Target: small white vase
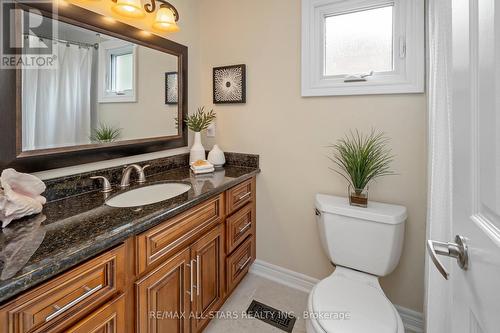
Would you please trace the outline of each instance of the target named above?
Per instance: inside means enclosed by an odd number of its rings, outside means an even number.
[[[222,167],[225,163],[226,162],[224,152],[217,146],[219,145],[214,145],[212,150],[209,152],[208,157],[208,161],[216,167]]]
[[[206,156],[205,155],[205,149],[202,144],[201,141],[201,136],[200,132],[195,132],[194,138],[194,142],[191,148],[190,153],[190,164],[195,162],[198,160],[205,160]]]

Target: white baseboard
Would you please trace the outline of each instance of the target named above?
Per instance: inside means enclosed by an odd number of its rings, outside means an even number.
[[[319,280],[297,272],[256,259],[250,269],[250,273],[260,276],[295,289],[308,293],[312,290],[313,286],[319,282]],[[399,313],[403,322],[405,329],[410,330],[416,333],[420,333],[424,332],[424,322],[422,313],[417,312],[398,305],[395,306]]]
[[[404,325],[405,329],[409,330],[416,333],[424,333],[424,323],[423,314],[419,312],[410,309],[397,305],[395,306],[399,313]]]
[[[268,263],[258,259],[256,259],[250,269],[250,272],[254,274],[268,279],[295,289],[303,291],[308,293],[312,290],[313,286],[319,282],[319,280],[300,273],[289,270],[285,268]]]

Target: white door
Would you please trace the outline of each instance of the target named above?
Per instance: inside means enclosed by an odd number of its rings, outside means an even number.
[[[451,132],[452,136],[452,214],[449,239],[432,239],[451,243],[447,244],[436,242],[427,245],[436,249],[436,258],[446,265],[449,275],[448,281],[443,285],[449,289],[448,297],[445,301],[436,299],[432,294],[428,294],[427,305],[435,301],[445,305],[436,311],[442,311],[442,320],[447,322],[445,326],[450,333],[500,333],[500,0],[452,0],[452,90]],[[460,254],[461,248],[454,245],[456,235],[463,236],[468,247],[468,258]],[[461,269],[457,259],[445,257],[447,253],[452,256],[459,256],[468,267]],[[437,274],[439,262],[434,266],[430,263],[430,274]],[[428,333],[446,333],[437,330],[428,325]],[[429,256],[433,252],[428,249]]]

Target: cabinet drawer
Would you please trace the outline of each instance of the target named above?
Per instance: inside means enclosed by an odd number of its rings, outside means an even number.
[[[226,219],[226,227],[227,249],[227,253],[232,253],[249,235],[253,234],[255,220],[253,208],[253,205],[250,203],[244,207],[230,217]]]
[[[181,249],[205,232],[222,221],[223,217],[223,194],[216,197],[205,202],[186,212],[181,214],[142,234],[137,237],[137,271],[140,274],[162,262],[173,254]]]
[[[125,264],[124,257],[125,247],[121,246],[85,263],[76,268],[25,294],[16,299],[0,310],[0,328],[5,332],[14,333],[37,332],[56,332],[78,319],[88,314],[99,305],[111,298],[119,292],[124,290],[124,274]]]
[[[253,257],[254,251],[254,240],[252,236],[250,236],[237,248],[235,252],[226,259],[227,281],[227,285],[228,293],[232,292],[232,291],[246,274],[248,271],[250,266],[255,258]]]
[[[254,200],[255,192],[254,183],[254,179],[252,178],[226,191],[226,212],[228,216],[248,203]]]
[[[123,295],[100,308],[71,328],[64,332],[69,333],[106,333],[125,332],[125,326],[126,322],[125,315],[125,298]]]

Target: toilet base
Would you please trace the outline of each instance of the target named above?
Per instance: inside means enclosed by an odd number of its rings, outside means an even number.
[[[346,268],[338,266],[333,274],[326,279],[330,278],[336,274],[343,275],[356,280],[370,285],[371,286],[376,287],[382,291],[377,277],[372,275],[356,271]],[[328,332],[323,329],[318,320],[309,316],[309,317],[305,319],[306,325],[306,333],[343,333],[341,332]],[[393,309],[395,315],[397,319],[397,333],[405,333],[404,325],[400,316],[397,310],[392,303],[390,303]],[[314,313],[313,306],[313,302],[312,298],[317,284],[311,291],[308,296],[307,311],[310,313]],[[363,331],[358,333],[364,333]]]

